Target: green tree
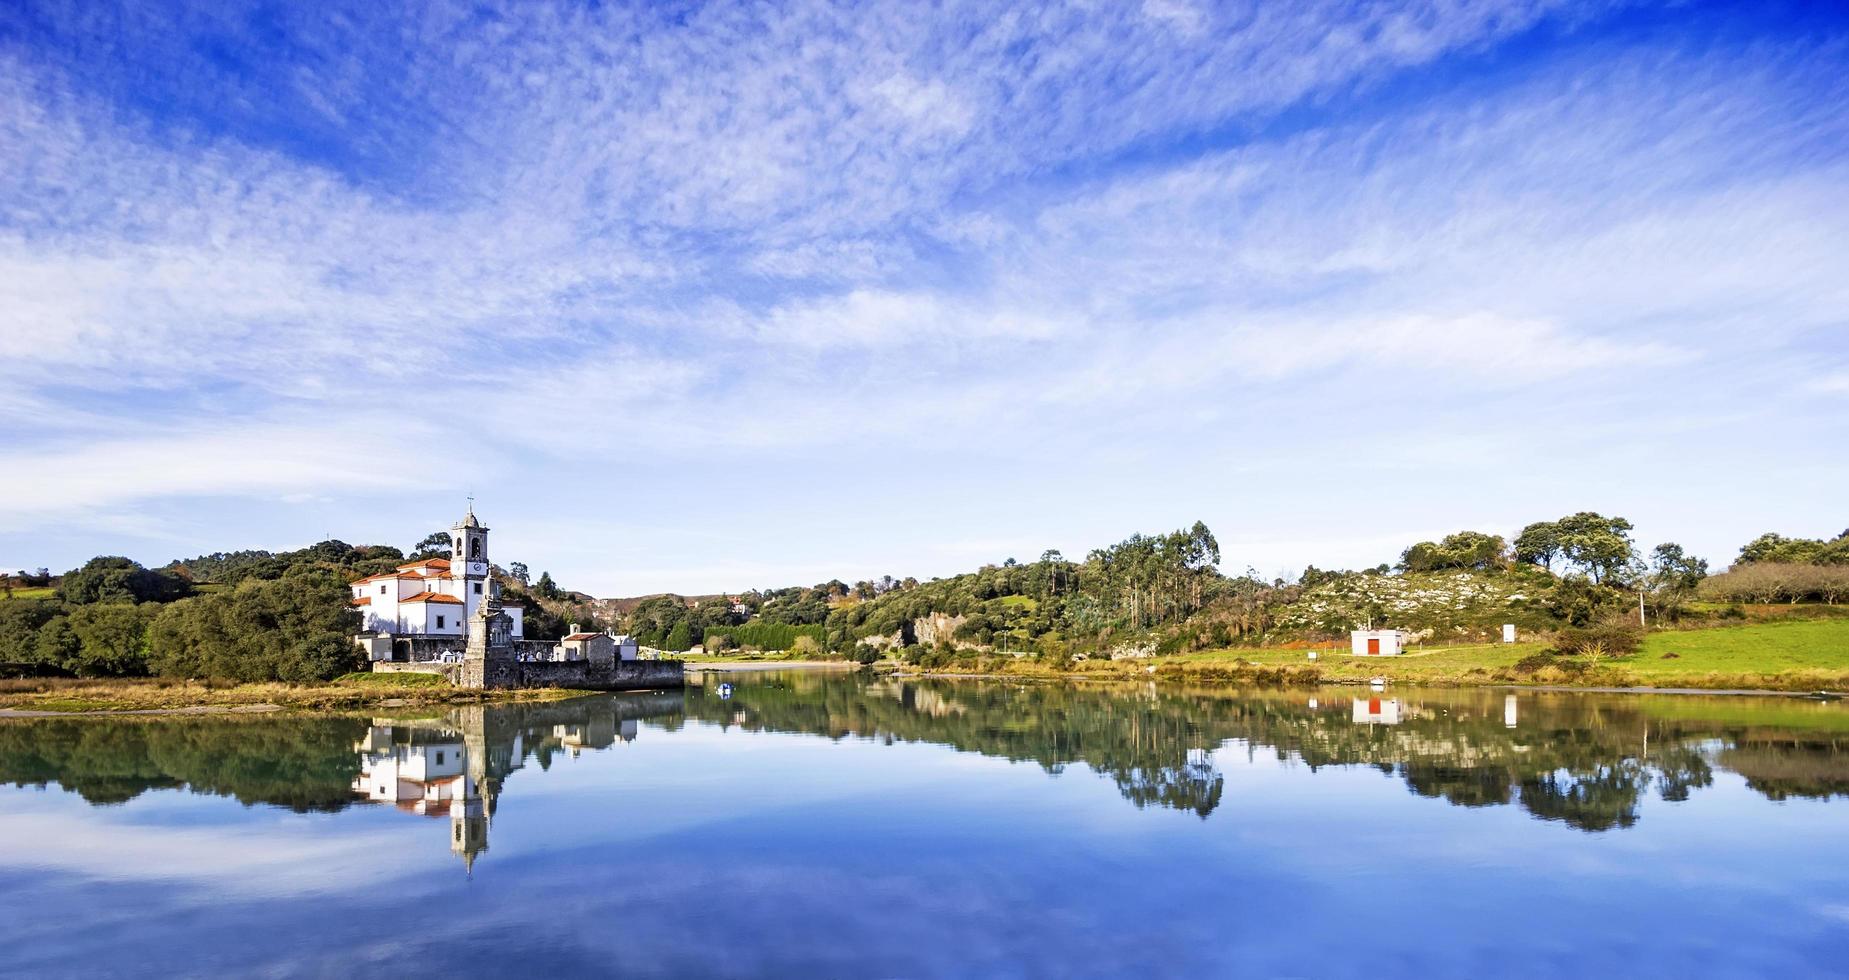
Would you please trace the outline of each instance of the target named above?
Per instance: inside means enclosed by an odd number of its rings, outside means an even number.
[[[46,622],[37,632],[34,651],[34,661],[42,665],[65,671],[73,671],[81,646],[67,616],[58,615]]]
[[[66,603],[79,604],[106,602],[126,602],[167,601],[185,595],[190,586],[180,577],[148,569],[127,558],[118,556],[101,556],[86,562],[81,568],[65,573],[59,587],[59,595]]]
[[[448,530],[437,530],[428,534],[415,545],[410,555],[411,560],[419,560],[450,555],[452,549],[452,537]]]
[[[145,674],[147,670],[146,631],[157,611],[154,605],[97,604],[75,608],[69,616],[70,625],[81,646],[72,668],[81,676],[124,676]]]
[[[326,679],[358,667],[358,654],[350,638],[357,629],[357,617],[348,607],[349,592],[340,574],[304,566],[275,581],[247,580],[231,590],[181,600],[163,607],[148,630],[149,668],[164,676],[229,679],[239,681],[304,681]]]
[[[560,591],[548,572],[543,571],[534,587],[535,594],[542,598],[549,599],[554,599],[558,598]]]
[[[675,624],[668,634],[665,640],[665,649],[673,651],[683,651],[691,648],[694,644],[691,627],[685,619]]]
[[[1595,583],[1621,574],[1632,558],[1634,550],[1630,536],[1632,525],[1628,520],[1618,517],[1608,517],[1592,512],[1581,512],[1553,522],[1538,522],[1525,528],[1515,541],[1516,560],[1551,568],[1557,559],[1591,577]]]
[[[0,603],[0,664],[38,664],[37,645],[39,630],[59,613],[58,605],[51,601],[10,600]]]
[[[1554,562],[1560,557],[1562,547],[1558,525],[1554,522],[1536,522],[1525,527],[1515,540],[1513,546],[1515,557],[1518,562],[1537,565],[1551,570]]]
[[[1737,564],[1768,563],[1814,564],[1828,565],[1849,563],[1849,529],[1831,540],[1787,538],[1775,533],[1764,534],[1742,547]]]
[[[1400,568],[1407,572],[1428,572],[1452,569],[1489,570],[1505,567],[1507,544],[1500,536],[1471,531],[1466,531],[1448,535],[1439,542],[1418,542],[1402,553]]]
[[[528,566],[521,562],[512,562],[508,567],[508,574],[523,586],[529,585],[530,575]]]

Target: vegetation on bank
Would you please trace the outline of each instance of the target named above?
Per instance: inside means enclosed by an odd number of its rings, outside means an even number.
[[[1235,648],[1143,659],[1087,660],[1064,664],[1010,656],[924,657],[916,667],[893,666],[932,673],[1129,680],[1139,678],[1191,682],[1217,681],[1283,685],[1362,684],[1379,677],[1391,683],[1428,686],[1519,685],[1636,688],[1681,688],[1710,690],[1849,691],[1849,618],[1841,618],[1667,631],[1640,636],[1638,646],[1629,652],[1607,653],[1561,650],[1556,641],[1466,644],[1422,648],[1398,657],[1355,657],[1345,647]]]
[[[1625,518],[1583,512],[1526,526],[1513,539],[1471,530],[1408,545],[1397,564],[1357,570],[1306,569],[1288,578],[1223,573],[1221,544],[1203,523],[1162,535],[1136,535],[1072,561],[1056,551],[931,581],[895,578],[756,591],[693,602],[662,594],[623,607],[563,589],[544,571],[534,582],[520,562],[493,569],[508,601],[523,606],[528,637],[556,638],[570,625],[627,632],[647,648],[727,654],[760,652],[900,663],[925,670],[974,670],[993,661],[1013,672],[1098,671],[1097,662],[1126,658],[1126,669],[1226,670],[1242,659],[1254,670],[1307,669],[1271,659],[1274,651],[1340,643],[1354,627],[1394,627],[1412,632],[1419,661],[1442,682],[1477,680],[1687,677],[1702,673],[1733,680],[1776,671],[1802,671],[1802,684],[1849,666],[1846,649],[1808,666],[1750,657],[1708,667],[1650,665],[1645,635],[1631,626],[1641,616],[1655,630],[1742,625],[1776,602],[1787,617],[1835,615],[1849,574],[1849,532],[1828,540],[1763,535],[1746,544],[1728,571],[1710,577],[1708,563],[1670,542],[1640,553]],[[5,578],[15,598],[0,598],[0,674],[314,683],[360,669],[346,583],[434,552],[449,540],[439,531],[411,550],[329,541],[292,553],[219,552],[149,569],[121,557],[100,557],[59,577],[43,572]],[[1487,649],[1463,661],[1432,648],[1487,642],[1508,622],[1553,652]],[[1317,674],[1334,677],[1341,668],[1326,659]]]
[[[577,696],[583,692],[553,689],[490,691],[455,688],[440,676],[424,674],[352,672],[327,682],[307,683],[273,682],[242,683],[160,678],[32,678],[0,680],[0,710],[74,712],[283,709],[320,711],[365,708],[381,704],[432,705],[516,701],[541,701]]]

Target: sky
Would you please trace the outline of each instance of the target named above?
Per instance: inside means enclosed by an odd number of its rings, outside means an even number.
[[[1629,517],[1642,546],[1673,539],[1721,567],[1760,532],[1833,537],[1849,515],[1849,12],[1826,3],[1679,4],[1448,0],[1435,3],[711,3],[48,3],[12,0],[0,21],[0,567],[65,569],[101,553],[153,563],[219,550],[297,548],[325,538],[407,547],[473,507],[493,531],[489,554],[598,595],[736,590],[892,575],[926,578],[1059,548],[1067,555],[1204,520],[1217,535],[1227,570],[1274,575],[1394,561],[1407,544],[1465,528],[1502,533],[1585,509]]]

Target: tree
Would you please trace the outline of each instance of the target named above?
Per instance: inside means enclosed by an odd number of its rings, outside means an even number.
[[[1553,522],[1540,522],[1527,526],[1517,538],[1514,546],[1517,560],[1552,569],[1554,561],[1560,560],[1588,575],[1596,582],[1602,582],[1623,570],[1633,555],[1630,521],[1619,517],[1608,518],[1594,512],[1581,512]]]
[[[0,603],[0,664],[29,664],[38,662],[36,651],[39,631],[58,614],[58,604],[51,601],[35,601],[14,600]]]
[[[548,572],[542,571],[539,579],[534,586],[535,593],[542,598],[549,599],[556,599],[559,594],[559,590]]]
[[[191,589],[187,582],[175,576],[147,569],[128,558],[117,556],[101,556],[86,562],[81,568],[65,573],[59,587],[59,595],[65,602],[77,605],[102,602],[126,602],[167,601],[184,595]]]
[[[681,651],[691,648],[694,644],[691,627],[685,619],[676,624],[669,632],[664,642],[665,648],[671,651]]]
[[[1771,563],[1835,565],[1849,564],[1849,529],[1832,540],[1787,538],[1775,533],[1765,533],[1741,548],[1738,564]]]
[[[413,560],[421,560],[433,557],[444,557],[452,552],[452,538],[449,530],[437,530],[428,534],[414,546],[409,557]]]
[[[114,604],[97,604],[75,608],[69,616],[70,627],[81,645],[77,655],[68,667],[81,676],[133,676],[147,673],[146,631],[158,608],[152,605]]]
[[[68,616],[58,615],[47,622],[37,632],[34,653],[34,662],[61,670],[71,670],[80,650],[80,642],[71,627]]]
[[[1532,564],[1552,570],[1553,563],[1560,556],[1561,548],[1560,534],[1557,524],[1553,522],[1536,522],[1525,527],[1514,542],[1514,554],[1518,562]]]
[[[509,575],[516,581],[520,583],[523,587],[529,585],[529,570],[527,564],[520,562],[514,562],[509,564],[508,571]]]
[[[1679,613],[1683,605],[1695,592],[1707,575],[1708,564],[1705,560],[1687,554],[1680,544],[1665,542],[1657,546],[1652,553],[1648,582],[1660,605],[1673,616]]]
[[[1449,535],[1438,542],[1418,542],[1407,549],[1401,556],[1400,567],[1405,572],[1428,572],[1452,569],[1466,569],[1488,571],[1505,566],[1507,545],[1502,537],[1473,531],[1465,531]]]
[[[240,681],[303,681],[328,679],[358,666],[357,652],[350,638],[359,625],[348,605],[349,592],[342,575],[329,570],[303,565],[278,580],[246,580],[233,589],[176,601],[162,608],[148,629],[149,670],[164,676],[226,679]]]

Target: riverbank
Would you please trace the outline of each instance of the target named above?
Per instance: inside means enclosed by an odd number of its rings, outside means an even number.
[[[825,670],[850,671],[858,669],[860,665],[856,662],[843,660],[827,661],[789,660],[727,660],[700,662],[689,660],[684,663],[684,670],[691,673],[710,672],[716,673],[727,672],[739,673],[792,670]]]
[[[580,696],[588,692],[566,689],[481,690],[457,688],[433,675],[353,673],[325,683],[294,684],[276,683],[229,684],[167,679],[33,679],[0,681],[0,719],[75,714],[174,714],[251,713],[296,710],[319,711],[383,707],[548,701]]]
[[[1237,683],[1306,686],[1325,684],[1364,684],[1373,679],[1435,687],[1498,686],[1510,685],[1621,689],[1744,690],[1784,692],[1849,691],[1849,620],[1830,619],[1651,633],[1638,652],[1624,656],[1548,656],[1544,644],[1527,643],[1418,648],[1398,657],[1355,657],[1345,649],[1328,648],[1318,651],[1276,648],[1239,648],[1151,658],[1081,661],[1063,666],[1032,659],[988,657],[931,667],[929,673],[1075,679],[1149,679],[1197,683]]]

